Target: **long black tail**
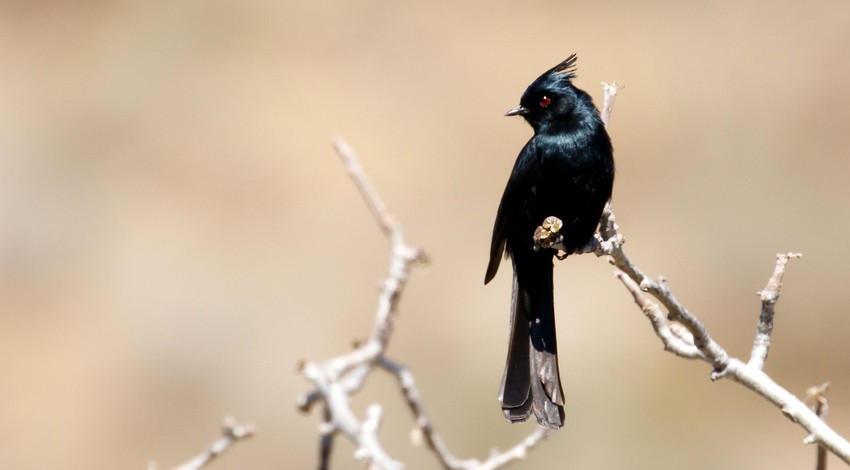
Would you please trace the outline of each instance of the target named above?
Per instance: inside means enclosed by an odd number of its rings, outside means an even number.
[[[505,417],[513,422],[524,422],[533,413],[539,424],[552,429],[563,427],[564,411],[564,397],[559,377],[552,282],[552,263],[550,259],[545,265],[539,264],[518,274],[515,265],[512,296],[511,333],[508,354],[499,397]]]

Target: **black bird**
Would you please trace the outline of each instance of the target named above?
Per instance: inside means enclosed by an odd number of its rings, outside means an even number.
[[[605,205],[612,193],[614,170],[611,142],[598,112],[588,94],[574,86],[576,54],[574,54],[535,80],[524,92],[519,105],[507,112],[507,116],[522,115],[535,132],[519,154],[501,199],[494,226],[485,284],[495,276],[503,255],[512,257],[513,281],[510,344],[499,396],[504,415],[512,422],[523,422],[533,413],[539,424],[555,430],[563,425],[564,396],[559,377],[553,297],[553,260],[555,249],[535,249],[533,238],[535,230],[548,216],[556,216],[564,223],[561,231],[568,254],[581,250],[592,239]]]

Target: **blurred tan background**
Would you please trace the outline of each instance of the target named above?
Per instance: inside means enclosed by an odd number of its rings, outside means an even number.
[[[574,51],[579,55],[577,84],[601,100],[601,80],[624,83],[611,124],[618,169],[614,202],[630,255],[649,273],[667,275],[674,290],[733,355],[748,356],[759,308],[755,292],[765,285],[778,251],[802,251],[805,257],[789,266],[766,371],[799,396],[811,385],[832,381],[830,423],[850,436],[850,264],[850,157],[850,2],[751,2],[281,2],[204,0],[183,2],[4,1],[0,14],[0,468],[143,468],[152,459],[163,468],[185,461],[212,441],[225,414],[258,424],[260,434],[227,454],[214,469],[315,467],[319,415],[300,415],[293,403],[309,386],[294,370],[299,359],[322,360],[343,352],[370,332],[377,284],[387,271],[388,247],[330,147],[332,135],[343,135],[353,146],[411,242],[427,249],[434,262],[413,274],[390,350],[391,357],[413,368],[431,416],[453,452],[462,457],[486,457],[492,447],[506,448],[534,428],[507,425],[495,400],[506,349],[510,276],[503,271],[491,285],[482,285],[492,220],[514,158],[532,131],[519,119],[502,118],[533,78]],[[568,419],[564,429],[515,468],[645,469],[812,468],[815,450],[800,443],[806,434],[764,401],[732,382],[710,383],[707,365],[687,362],[662,351],[648,324],[603,261],[584,255],[556,266],[556,299]],[[389,452],[415,469],[438,468],[431,454],[408,443],[412,421],[391,380],[378,373],[355,401],[360,414],[374,401],[387,408],[382,437]],[[336,468],[360,468],[341,438],[332,458]]]

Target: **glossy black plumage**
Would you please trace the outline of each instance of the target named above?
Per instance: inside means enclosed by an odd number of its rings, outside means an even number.
[[[533,233],[549,215],[563,220],[562,232],[568,254],[580,250],[590,241],[597,227],[602,211],[612,192],[614,168],[610,139],[589,95],[572,84],[576,57],[573,55],[536,79],[525,91],[518,106],[509,111],[507,115],[522,115],[534,130],[534,134],[519,154],[503,194],[494,225],[489,262],[485,278],[485,285],[496,275],[503,253],[512,257],[513,285],[509,350],[499,396],[504,415],[513,422],[525,421],[532,413],[541,425],[556,429],[562,427],[564,398],[558,370],[552,275],[554,250],[534,250]]]

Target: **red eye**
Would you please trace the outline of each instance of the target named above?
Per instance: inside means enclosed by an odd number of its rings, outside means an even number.
[[[543,96],[540,100],[539,105],[544,108],[549,106],[551,102],[551,98],[550,98],[547,96]]]

